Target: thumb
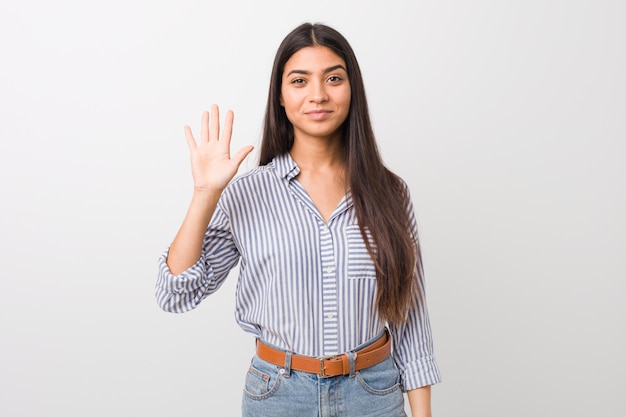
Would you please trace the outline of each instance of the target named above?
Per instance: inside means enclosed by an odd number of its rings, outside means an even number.
[[[251,144],[242,148],[235,153],[232,157],[230,158],[238,164],[236,165],[240,165],[247,156],[254,148]]]

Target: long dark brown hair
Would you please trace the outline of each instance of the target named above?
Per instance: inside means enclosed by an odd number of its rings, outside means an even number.
[[[294,139],[293,129],[280,102],[284,66],[289,58],[301,48],[313,46],[325,46],[332,50],[346,62],[351,91],[351,104],[349,114],[343,125],[342,141],[347,171],[346,179],[352,194],[355,211],[363,238],[375,264],[377,275],[377,306],[382,317],[391,323],[400,323],[404,321],[408,310],[415,301],[417,280],[414,273],[422,274],[421,259],[417,237],[413,234],[407,208],[409,198],[405,184],[400,178],[385,167],[380,156],[371,124],[362,75],[355,55],[347,40],[337,31],[325,25],[306,23],[299,26],[286,36],[277,51],[273,66],[266,109],[260,155],[260,165],[266,165],[276,156],[284,154],[291,149]],[[368,229],[374,242],[366,238]]]

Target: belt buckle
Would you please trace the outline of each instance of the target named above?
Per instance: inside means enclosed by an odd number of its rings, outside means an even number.
[[[325,367],[324,365],[326,361],[330,361],[336,359],[337,359],[342,355],[330,355],[332,356],[320,357],[319,360],[320,370],[318,374],[319,377],[324,378],[330,377],[333,375],[326,375],[325,371]]]
[[[322,357],[320,358],[319,359],[320,369],[319,376],[323,378],[325,378],[326,377],[325,372],[324,362],[326,358]]]

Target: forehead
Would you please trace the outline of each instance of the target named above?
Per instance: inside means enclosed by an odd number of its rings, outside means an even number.
[[[341,65],[345,68],[346,65],[344,60],[330,48],[322,46],[303,47],[293,54],[287,61],[284,68],[284,74],[287,74],[291,70],[305,70],[311,72],[322,71],[332,66]]]

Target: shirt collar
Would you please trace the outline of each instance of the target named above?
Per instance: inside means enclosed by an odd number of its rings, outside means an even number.
[[[272,163],[274,164],[276,171],[280,177],[290,181],[297,176],[300,172],[300,170],[296,163],[291,156],[289,152],[277,156],[273,159]],[[343,210],[350,208],[353,204],[353,199],[351,190],[349,189],[346,194],[344,201],[341,203],[344,205]]]
[[[288,152],[284,153],[284,154],[274,157],[273,162],[275,166],[276,171],[281,178],[285,178],[289,181],[294,178],[299,174],[300,170],[299,168]]]

